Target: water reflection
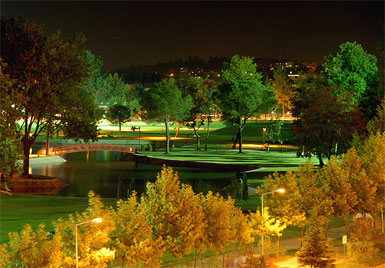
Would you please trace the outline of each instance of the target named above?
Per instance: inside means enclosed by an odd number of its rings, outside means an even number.
[[[96,152],[84,152],[68,154],[63,157],[68,161],[64,163],[55,163],[44,165],[36,165],[32,166],[32,174],[49,176],[49,177],[58,178],[70,185],[64,189],[60,190],[58,194],[62,196],[86,197],[91,189],[92,190],[103,197],[116,197],[119,191],[124,199],[127,195],[127,191],[136,191],[141,194],[145,189],[145,185],[147,181],[155,181],[157,173],[161,170],[161,166],[136,163],[132,161],[124,160],[126,155],[119,152],[100,151]],[[235,172],[225,172],[207,169],[187,168],[176,167],[175,170],[178,171],[181,182],[191,184],[196,191],[208,190],[208,189],[216,191],[230,184],[230,180],[235,179]]]

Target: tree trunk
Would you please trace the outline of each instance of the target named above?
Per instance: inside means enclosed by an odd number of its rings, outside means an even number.
[[[301,242],[300,246],[302,249],[303,243],[303,238],[304,232],[304,228],[305,227],[301,226]]]
[[[338,142],[336,142],[335,147],[335,156],[337,156],[338,148]]]
[[[179,123],[178,126],[177,131],[175,135],[175,137],[177,137],[179,133],[179,131],[181,127],[181,123]]]
[[[240,122],[239,127],[239,131],[238,129],[239,137],[239,153],[240,153],[244,152],[242,150],[242,127]]]
[[[49,150],[49,142],[50,128],[50,124],[47,125],[46,138],[46,156],[49,156],[50,155]]]
[[[170,140],[168,121],[168,116],[165,116],[164,122],[165,120],[166,134],[166,152],[165,152],[166,154],[169,153],[169,146]]]
[[[328,221],[325,225],[325,231],[326,229],[325,234],[325,240],[327,244],[328,236]]]
[[[200,135],[199,137],[198,132],[195,128],[193,129],[196,137],[196,150],[200,150]]]
[[[207,150],[207,143],[209,135],[209,131],[210,123],[208,120],[207,131],[206,132],[205,143],[204,150]]]
[[[119,120],[119,132],[121,132],[121,122]]]
[[[347,217],[345,214],[344,218],[345,222],[345,232],[347,236],[348,234],[348,228]]]
[[[279,256],[279,248],[280,242],[280,238],[278,235],[277,240],[276,253],[276,257],[278,260]]]
[[[383,234],[384,232],[384,208],[382,205],[381,210],[381,228]]]
[[[235,139],[233,143],[232,149],[235,149],[236,147],[236,145],[239,139],[239,129],[238,129]]]
[[[22,175],[27,177],[31,176],[29,174],[29,156],[31,145],[29,141],[28,141],[26,136],[25,135],[23,142],[23,150],[24,156],[23,167],[23,171]]]
[[[319,152],[317,152],[319,161],[319,165],[321,168],[325,165],[324,164],[322,157],[322,154]]]

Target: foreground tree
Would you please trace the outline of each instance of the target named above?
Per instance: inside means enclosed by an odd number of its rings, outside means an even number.
[[[31,226],[27,224],[20,233],[9,233],[9,249],[4,248],[5,249],[0,256],[0,261],[1,267],[47,267],[52,268],[61,266],[63,257],[61,235],[54,235],[51,239],[43,224],[40,225],[35,233]]]
[[[274,90],[269,86],[261,83],[262,74],[256,72],[256,67],[253,62],[253,58],[247,57],[240,57],[236,55],[232,57],[230,62],[225,64],[222,73],[222,77],[225,81],[219,86],[218,91],[219,106],[223,115],[223,117],[228,123],[238,125],[237,135],[239,142],[239,153],[242,153],[242,132],[246,125],[248,119],[253,116],[258,116],[264,113],[271,112],[274,108],[275,103]]]
[[[297,259],[301,266],[302,267],[306,267],[310,266],[312,268],[328,268],[335,267],[334,262],[335,260],[330,256],[331,252],[322,234],[322,228],[318,222],[313,222],[309,228],[307,232],[308,237],[305,244],[297,254]]]
[[[173,121],[184,121],[188,117],[190,109],[192,108],[192,100],[190,95],[183,96],[174,79],[164,79],[148,91],[145,91],[142,97],[142,102],[141,104],[145,110],[142,116],[145,120],[151,120],[160,121],[165,124],[166,132],[166,153],[169,153],[170,136],[169,129],[169,123]]]
[[[156,241],[153,237],[153,229],[149,222],[149,218],[143,204],[139,203],[136,196],[136,193],[130,196],[129,201],[118,201],[117,208],[113,215],[114,220],[117,228],[111,234],[113,244],[116,249],[116,259],[120,259],[123,267],[127,266],[131,267],[142,264],[148,267],[160,267],[161,257],[164,251],[162,238],[160,236]]]
[[[199,204],[199,198],[194,193],[191,186],[183,184],[181,186],[177,173],[169,167],[164,167],[158,175],[156,183],[148,183],[146,187],[146,193],[142,199],[145,208],[149,217],[149,221],[153,227],[153,232],[155,239],[163,238],[165,250],[180,258],[184,254],[190,253],[198,240],[201,236],[206,224],[203,211]]]
[[[89,119],[94,123],[98,118],[89,118],[83,122],[84,110],[90,117],[97,114],[93,112],[97,109],[93,101],[84,97],[82,86],[88,75],[88,62],[85,50],[81,47],[85,41],[84,35],[77,35],[68,39],[62,39],[59,32],[49,36],[46,35],[43,26],[19,17],[10,17],[1,20],[1,33],[2,55],[3,61],[8,64],[3,70],[14,82],[12,89],[22,95],[22,99],[11,108],[19,108],[23,112],[21,124],[16,126],[16,131],[23,144],[24,159],[23,170],[23,175],[28,175],[29,155],[31,146],[39,134],[49,125],[58,128],[66,123],[73,122],[65,126],[69,128],[76,126],[75,121],[82,122],[89,127],[85,129],[93,134],[86,135],[86,141],[91,136],[95,137],[97,131],[96,124],[90,125]],[[13,95],[13,91],[10,90],[1,94],[9,97]],[[76,110],[75,107],[82,107]],[[76,132],[71,132],[76,136]]]

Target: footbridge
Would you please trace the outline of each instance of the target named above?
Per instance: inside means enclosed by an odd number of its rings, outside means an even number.
[[[72,153],[88,151],[115,151],[129,153],[135,153],[136,149],[136,147],[132,147],[124,145],[102,144],[73,144],[71,145],[66,145],[54,147],[50,147],[49,151],[51,156],[52,155],[56,155]],[[45,155],[46,153],[46,148],[43,148],[39,150],[38,155]]]

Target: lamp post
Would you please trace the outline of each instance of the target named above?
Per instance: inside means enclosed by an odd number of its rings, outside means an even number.
[[[78,225],[81,225],[93,222],[99,223],[103,220],[100,218],[95,218],[95,219],[88,221],[76,224],[75,225],[75,239],[76,255],[76,268],[78,268],[78,251],[77,234],[77,229]]]
[[[265,144],[265,137],[267,128],[265,127],[262,128],[263,132],[263,144]]]
[[[277,192],[284,193],[285,191],[285,189],[281,188],[279,189],[277,189],[277,190],[264,193],[261,194],[261,213],[263,221],[264,221],[264,206],[263,199],[264,195],[265,195]],[[261,255],[263,260],[263,255],[264,251],[263,247],[264,241],[264,236],[262,232],[261,243]]]

